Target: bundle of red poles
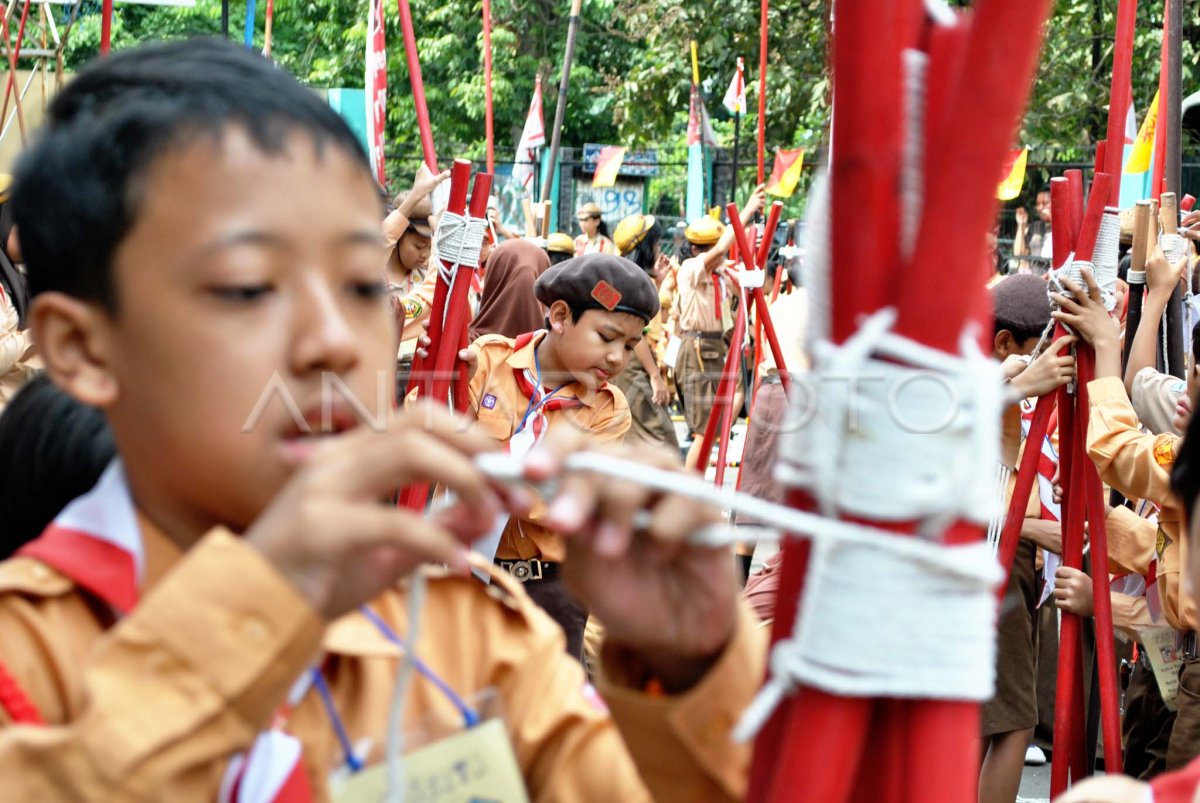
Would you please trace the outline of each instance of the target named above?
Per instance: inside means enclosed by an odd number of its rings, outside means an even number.
[[[836,348],[854,335],[861,319],[892,305],[896,313],[894,333],[933,352],[958,354],[964,332],[986,333],[989,314],[984,265],[985,239],[994,219],[996,185],[1026,99],[1050,5],[1049,0],[983,0],[969,16],[920,0],[834,0],[833,106],[828,243],[829,339]],[[749,799],[760,801],[960,801],[975,799],[978,778],[979,703],[969,700],[851,696],[824,690],[798,677],[757,738]],[[809,577],[811,543],[787,540],[774,623],[772,664],[790,638],[808,586],[823,581],[824,589],[841,581],[836,577]],[[821,506],[839,517],[895,534],[883,537],[912,538],[920,522],[845,514],[837,499],[821,498],[813,486],[791,489],[788,503],[805,509]],[[954,546],[979,543],[982,525],[953,519],[933,536],[951,553]],[[905,113],[905,63],[925,64],[923,84],[907,97],[920,99],[920,114]],[[902,465],[909,455],[895,454],[896,466],[880,467],[879,485],[926,469],[926,465]],[[921,250],[919,259],[902,246],[899,220],[910,214]],[[878,598],[861,603],[882,613],[897,601]],[[821,261],[810,243],[808,260]],[[780,453],[781,461],[799,456]]]
[[[718,446],[715,483],[723,486],[728,457],[728,448],[735,412],[733,402],[741,369],[742,343],[745,336],[750,304],[754,304],[756,317],[754,326],[765,335],[786,391],[791,388],[782,351],[773,325],[761,282],[755,282],[753,286],[745,286],[730,274],[729,279],[737,286],[740,298],[730,345],[715,396],[713,407],[702,438],[697,467],[701,474],[705,473],[711,461],[711,451],[715,442]],[[743,266],[748,273],[765,269],[771,243],[782,212],[782,203],[775,201],[768,215],[761,242],[756,250],[742,222],[736,204],[729,203],[726,209],[735,237],[736,253],[741,255]],[[758,359],[753,363],[757,374]]]

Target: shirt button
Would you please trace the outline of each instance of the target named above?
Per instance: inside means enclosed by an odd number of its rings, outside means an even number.
[[[260,644],[268,639],[270,634],[269,629],[266,623],[257,617],[251,617],[244,620],[240,626],[240,633],[243,639],[251,644]]]

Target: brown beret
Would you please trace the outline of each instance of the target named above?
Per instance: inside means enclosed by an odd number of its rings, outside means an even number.
[[[608,254],[594,253],[566,260],[546,270],[537,280],[534,288],[537,299],[547,306],[560,299],[576,309],[601,309],[628,313],[648,321],[658,313],[660,308],[657,287],[645,271],[628,259]]]

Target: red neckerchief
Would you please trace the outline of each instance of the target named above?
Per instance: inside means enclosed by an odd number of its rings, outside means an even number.
[[[531,414],[525,424],[531,426],[535,441],[544,435],[547,425],[545,413],[557,410],[578,408],[584,405],[578,397],[565,397],[553,396],[547,399],[547,393],[530,370],[526,368],[514,372],[514,377],[521,391],[530,402]],[[529,345],[537,335],[542,334],[540,331],[522,334],[514,342],[514,353]],[[515,426],[520,426],[520,421]]]
[[[22,547],[16,555],[36,559],[59,572],[121,614],[128,615],[138,604],[145,559],[142,535],[121,462],[118,458],[107,467],[94,488],[68,505],[38,538]],[[314,798],[301,758],[301,744],[298,738],[278,730],[260,732],[249,751],[233,756],[227,769],[218,796],[219,803],[310,803]],[[35,724],[41,719],[34,704],[22,695],[15,679],[0,670],[0,702],[15,720]],[[13,712],[11,703],[25,703],[29,710]]]

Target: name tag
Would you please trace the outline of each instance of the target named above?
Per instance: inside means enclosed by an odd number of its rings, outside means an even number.
[[[460,803],[479,800],[489,803],[528,803],[529,798],[506,731],[500,718],[492,718],[479,725],[446,738],[406,755],[404,761],[404,800],[408,803]],[[356,774],[336,790],[333,797],[336,803],[384,803],[387,798],[387,765],[377,765]]]
[[[1161,695],[1168,710],[1175,711],[1179,684],[1179,674],[1184,660],[1177,648],[1177,638],[1176,631],[1168,627],[1138,629],[1139,639],[1150,663]]]

